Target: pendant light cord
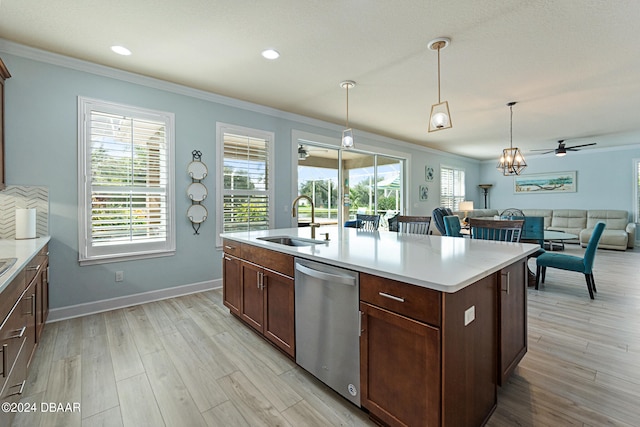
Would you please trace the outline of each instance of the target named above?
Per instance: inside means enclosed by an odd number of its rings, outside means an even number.
[[[347,84],[346,87],[346,127],[348,130],[349,126],[349,98],[348,94],[349,88],[349,84]]]
[[[510,148],[513,149],[512,143],[513,127],[513,119],[512,121],[513,115],[513,104],[511,104],[510,107]]]
[[[438,58],[438,104],[442,103],[441,102],[440,91],[440,52],[441,46],[439,45],[437,50]]]

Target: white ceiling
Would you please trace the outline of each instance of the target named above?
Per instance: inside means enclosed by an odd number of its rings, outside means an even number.
[[[513,143],[527,155],[530,149],[554,147],[559,139],[567,139],[567,146],[597,142],[596,148],[640,143],[640,65],[639,44],[640,0],[378,0],[55,0],[0,0],[0,38],[30,46],[343,125],[345,120],[346,95],[339,83],[350,78],[358,83],[349,93],[350,125],[357,130],[364,130],[414,143],[479,159],[497,158],[500,151],[509,145],[509,101],[517,101],[513,116]],[[429,107],[437,101],[437,53],[426,48],[431,39],[444,36],[451,38],[451,45],[441,52],[442,99],[449,102],[454,128],[433,133],[427,133]],[[134,54],[126,58],[112,53],[109,48],[116,43],[128,47]],[[259,53],[266,48],[276,48],[282,55],[277,61],[267,61]]]

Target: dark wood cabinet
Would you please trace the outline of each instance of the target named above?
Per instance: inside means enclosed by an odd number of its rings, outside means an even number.
[[[491,275],[454,293],[446,293],[362,273],[360,277],[360,291],[362,318],[362,330],[360,343],[362,404],[376,421],[391,426],[443,426],[482,425],[497,403],[496,366],[496,300],[497,274]]]
[[[3,190],[5,187],[5,160],[4,137],[4,88],[5,80],[11,77],[3,61],[0,58],[0,190]]]
[[[225,241],[224,245],[223,272],[223,295],[224,305],[229,308],[230,312],[238,317],[291,357],[295,358],[295,324],[293,264],[293,257],[264,249]]]
[[[360,346],[361,366],[361,402],[376,418],[389,425],[418,426],[422,425],[437,426],[440,422],[440,329],[436,328],[401,315],[366,303],[361,303],[362,321]]]
[[[240,316],[241,297],[242,293],[241,286],[241,260],[224,252],[223,257],[223,304],[229,309],[231,313],[237,316]]]
[[[18,274],[5,288],[0,295],[0,396],[2,402],[15,402],[20,399],[26,381],[28,369],[41,336],[48,313],[48,247],[45,246]],[[10,426],[14,413],[1,411],[0,416],[0,427]]]
[[[519,362],[527,352],[527,290],[528,270],[525,258],[503,269],[500,273],[498,291],[498,337],[498,384],[502,385],[511,374]]]

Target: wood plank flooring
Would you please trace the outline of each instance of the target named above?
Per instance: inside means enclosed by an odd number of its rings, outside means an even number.
[[[82,411],[73,413],[22,413],[15,418],[13,426],[134,426],[373,426],[367,415],[308,374],[230,315],[221,302],[221,290],[216,290],[45,325],[42,341],[33,361],[22,401],[39,404],[43,402],[66,403],[80,402]],[[529,341],[528,352],[508,382],[499,390],[498,407],[488,422],[488,426],[640,426],[640,251],[623,252],[598,250],[594,271],[598,292],[594,301],[589,299],[583,275],[549,269],[545,285],[538,291],[529,288],[528,317]],[[567,244],[566,253],[582,255],[583,249]]]

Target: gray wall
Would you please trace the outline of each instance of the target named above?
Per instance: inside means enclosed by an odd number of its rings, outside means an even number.
[[[289,227],[291,223],[289,207],[292,199],[292,165],[297,146],[291,140],[292,129],[332,137],[338,145],[341,126],[290,114],[110,69],[13,44],[0,40],[0,53],[12,76],[7,82],[5,92],[5,129],[6,175],[8,184],[43,185],[49,188],[50,212],[50,301],[52,309],[221,279],[220,251],[215,247],[216,121],[275,132],[275,185],[276,227]],[[176,256],[80,267],[78,263],[77,150],[77,96],[83,96],[175,113],[176,133],[176,185],[177,251]],[[357,144],[394,150],[409,154],[409,214],[427,214],[439,204],[439,164],[466,168],[469,188],[476,186],[480,171],[480,162],[410,145],[403,142],[361,132],[356,129]],[[204,181],[210,193],[205,203],[210,215],[196,237],[185,214],[189,204],[184,191],[190,182],[185,170],[194,149],[200,150],[211,174]],[[418,201],[418,184],[426,184],[430,187],[429,201]],[[424,175],[425,164],[436,168],[436,180],[426,183]],[[116,284],[114,277],[117,270],[125,271],[125,280]]]

